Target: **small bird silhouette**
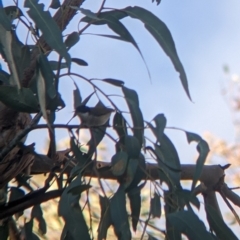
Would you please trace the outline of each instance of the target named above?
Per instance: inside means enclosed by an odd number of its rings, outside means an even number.
[[[109,119],[112,112],[114,112],[114,109],[105,107],[106,106],[100,105],[102,106],[89,107],[85,105],[81,105],[76,108],[75,115],[78,115],[81,121],[81,125],[88,127],[97,127],[106,124]]]

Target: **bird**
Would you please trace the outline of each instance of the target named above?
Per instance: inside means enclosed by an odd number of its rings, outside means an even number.
[[[81,125],[88,127],[98,127],[106,124],[110,117],[111,113],[115,111],[114,109],[105,107],[106,106],[100,105],[102,106],[89,107],[85,105],[81,105],[76,108],[75,115],[76,115],[80,118],[81,122]]]

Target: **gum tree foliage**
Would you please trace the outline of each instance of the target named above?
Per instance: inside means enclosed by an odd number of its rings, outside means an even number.
[[[0,52],[8,67],[8,70],[0,70],[0,95],[1,107],[0,125],[1,129],[0,176],[0,217],[1,221],[0,232],[1,239],[20,239],[20,235],[26,239],[40,239],[33,231],[33,220],[37,219],[39,231],[47,236],[47,221],[42,213],[41,203],[60,196],[57,213],[65,222],[60,239],[82,240],[92,239],[92,222],[86,222],[83,210],[87,206],[91,209],[91,203],[87,197],[85,206],[80,205],[79,201],[84,193],[88,196],[92,183],[92,178],[99,178],[99,206],[101,213],[98,230],[98,239],[105,239],[110,225],[114,230],[117,239],[130,240],[134,231],[138,230],[142,231],[142,239],[182,239],[183,234],[189,239],[238,239],[224,221],[217,203],[215,192],[218,191],[230,206],[231,197],[226,194],[229,190],[224,182],[224,167],[214,166],[209,170],[203,165],[209,152],[208,143],[197,134],[184,131],[188,142],[197,141],[197,151],[199,155],[195,165],[191,166],[182,166],[175,147],[164,131],[168,122],[163,113],[156,113],[154,120],[144,119],[144,114],[139,106],[139,99],[136,91],[128,88],[128,84],[121,80],[111,78],[97,79],[103,83],[111,85],[121,91],[131,117],[130,121],[111,96],[107,95],[102,88],[95,84],[94,79],[81,75],[81,67],[87,67],[88,63],[82,59],[79,50],[76,56],[68,54],[70,49],[80,45],[79,39],[86,29],[94,25],[107,27],[114,33],[110,36],[102,32],[101,37],[128,42],[139,52],[139,56],[144,60],[141,51],[133,37],[121,20],[125,18],[142,22],[144,28],[157,42],[159,46],[170,59],[175,69],[179,74],[179,79],[187,96],[191,100],[186,73],[178,55],[175,44],[170,31],[164,22],[148,10],[138,6],[127,6],[122,9],[104,9],[104,2],[97,13],[82,7],[82,1],[62,1],[54,0],[46,6],[36,0],[25,0],[22,6],[0,7]],[[91,138],[87,143],[88,151],[83,151],[75,130],[82,131],[82,125],[54,124],[59,111],[66,106],[59,90],[59,83],[64,76],[74,80],[75,88],[73,92],[74,108],[87,103],[93,95],[102,96],[115,111],[109,123],[103,126],[90,128]],[[49,147],[47,156],[37,154],[34,150],[34,143],[27,146],[23,144],[28,133],[41,128],[48,129],[49,139]],[[116,149],[111,159],[111,165],[97,162],[97,148],[106,134]],[[61,152],[56,151],[56,132],[60,127],[69,132],[71,148]],[[148,219],[140,220],[141,200],[141,193],[150,181],[152,186],[152,193],[149,199]],[[46,180],[42,189],[35,189],[29,182],[30,175],[46,173]],[[23,227],[18,229],[17,221],[23,210],[33,206],[30,219]],[[114,179],[119,185],[112,195],[106,194],[104,184],[100,178]],[[85,24],[83,28],[70,32],[64,31],[74,16]],[[207,218],[207,224],[196,214],[201,206],[197,194],[204,195],[204,205]],[[149,221],[155,218],[164,219],[165,226],[155,226],[156,234],[152,235],[149,226]],[[81,80],[87,82],[93,89],[92,94],[82,100]],[[19,25],[25,26],[27,34],[24,43],[20,41],[17,31]],[[192,180],[191,190],[183,189],[181,179]],[[58,189],[48,190],[53,181],[57,182]],[[49,60],[49,55],[53,50],[56,54],[56,60]],[[71,70],[73,63],[80,67],[76,73]],[[151,131],[151,141],[145,137],[146,130]],[[146,157],[153,159],[156,164],[148,164]],[[13,187],[9,182],[14,179],[18,187]],[[46,124],[38,124],[41,118],[45,118]],[[130,206],[128,211],[125,199],[129,200]],[[100,97],[97,106],[103,107]],[[209,174],[214,168],[215,174]],[[217,182],[212,176],[218,176]],[[197,186],[199,179],[202,184]],[[154,2],[160,5],[160,0]],[[237,219],[237,214],[232,210]],[[168,187],[162,188],[162,184]],[[238,205],[237,199],[234,203]]]

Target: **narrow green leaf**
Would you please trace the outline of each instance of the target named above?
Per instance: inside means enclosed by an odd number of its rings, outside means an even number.
[[[132,227],[135,232],[136,232],[137,228],[137,226],[139,219],[141,208],[141,188],[139,187],[135,187],[137,188],[134,188],[130,191],[128,192],[128,196],[130,204],[131,213],[132,223]]]
[[[164,115],[165,114],[159,114],[155,116],[154,119],[153,119],[156,125],[156,127],[154,127],[151,123],[147,123],[150,128],[154,134],[157,139],[158,142],[161,143],[162,135],[163,137],[164,130],[166,126],[167,121]]]
[[[100,20],[99,19],[96,14],[89,10],[89,9],[80,8],[78,9],[82,12],[81,13],[87,16],[92,19],[96,20]]]
[[[31,90],[27,88],[22,88],[19,92],[17,88],[18,87],[8,86],[0,86],[0,101],[1,101],[6,105],[20,112],[22,112],[35,113],[39,111],[38,102],[36,98],[33,94]]]
[[[114,114],[113,123],[113,127],[116,132],[117,132],[119,139],[118,147],[121,148],[122,145],[124,145],[124,141],[125,137],[128,133],[127,130],[126,121],[121,113],[122,112],[116,112],[115,116]]]
[[[198,142],[202,140],[202,138],[197,134],[190,132],[185,131],[188,143],[191,143],[193,141]]]
[[[124,146],[123,148],[126,153],[127,153],[130,158],[138,158],[141,150],[141,147],[138,140],[135,136],[127,135],[124,140]]]
[[[49,11],[44,11],[44,5],[42,4],[38,4],[38,2],[34,0],[26,0],[23,6],[30,9],[27,12],[41,31],[43,35],[43,37],[51,48],[57,51],[66,61],[69,68],[70,68],[71,60],[70,56],[67,51],[65,44],[64,45],[61,31],[57,25],[55,21],[50,14]]]
[[[87,155],[82,153],[84,152],[81,152],[80,147],[76,144],[75,139],[76,138],[72,137],[70,139],[70,143],[71,149],[78,163],[79,168],[80,167],[79,171],[80,170],[85,166],[89,159],[85,156]]]
[[[44,79],[42,73],[40,69],[39,68],[36,75],[37,81],[37,86],[38,98],[41,110],[42,113],[44,118],[47,122],[48,124],[48,118],[46,104],[46,88]]]
[[[59,66],[59,62],[57,61],[49,61],[50,66],[52,70],[53,71],[54,71],[58,70]],[[67,64],[65,62],[61,62],[60,67],[60,69],[67,68]]]
[[[72,195],[69,191],[74,188],[81,185],[82,184],[81,179],[81,175],[79,174],[76,179],[73,180],[70,184],[64,191],[60,199],[58,209],[59,215],[62,216],[65,222],[65,226],[63,230],[63,232],[67,234],[68,231],[72,237],[71,239],[78,240],[80,235],[82,239],[87,240],[91,239],[88,231],[88,227],[85,221],[81,208],[79,205],[80,192],[78,195]]]
[[[114,155],[113,156],[111,160],[111,164],[112,168],[111,169],[114,176],[120,176],[124,174],[127,166],[128,160],[128,154],[126,152],[120,151],[122,152],[118,152]]]
[[[126,207],[126,203],[125,194],[123,187],[120,186],[117,191],[111,199],[110,202],[110,209],[111,217],[114,228],[115,233],[119,239],[130,240],[131,240],[131,234]]]
[[[131,114],[134,129],[133,130],[134,136],[138,139],[140,146],[142,146],[143,140],[144,131],[144,127],[143,116],[141,111],[139,107],[139,102],[137,93],[133,90],[125,87],[123,85],[122,89]]]
[[[88,63],[85,61],[81,59],[77,58],[73,58],[71,59],[72,61],[73,62],[81,66],[88,66]]]
[[[181,233],[185,234],[188,238],[190,240],[203,240],[201,239],[208,240],[213,240],[213,238],[210,233],[206,230],[206,228],[204,224],[197,216],[194,212],[190,211],[185,211],[183,210],[178,212],[172,213],[167,215],[167,221],[169,221],[175,229]],[[225,238],[228,239],[230,238]]]
[[[39,67],[45,83],[46,91],[47,94],[52,100],[55,96],[56,98],[57,91],[56,93],[55,82],[55,77],[47,58],[44,54],[40,54],[38,58]]]
[[[118,87],[122,87],[124,84],[124,82],[120,80],[109,78],[105,78],[107,79],[102,79],[102,81],[106,82]]]
[[[161,216],[161,206],[160,195],[159,197],[158,192],[157,194],[155,191],[154,196],[155,197],[151,198],[150,207],[150,212],[153,218],[157,217],[158,218],[162,217]]]
[[[207,142],[202,139],[198,144],[197,146],[197,150],[199,154],[199,156],[196,163],[196,167],[192,184],[191,190],[193,191],[196,185],[196,184],[199,179],[201,175],[202,171],[204,165],[208,154],[210,150],[208,145]]]
[[[80,40],[79,33],[75,31],[73,32],[67,36],[66,41],[65,39],[65,44],[68,50],[76,44]]]
[[[8,225],[6,224],[2,225],[0,227],[0,235],[2,240],[8,240],[9,234],[9,232]],[[1,11],[0,14],[1,16]]]
[[[143,8],[137,6],[133,7],[128,7],[120,10],[123,11],[127,13],[130,17],[135,18],[143,22],[145,27],[149,32],[156,40],[158,43],[162,48],[167,55],[171,60],[175,68],[179,73],[181,82],[186,93],[190,100],[191,100],[190,93],[189,93],[187,77],[185,71],[177,53],[174,41],[170,32],[164,22],[163,22],[156,16],[151,12]]]
[[[73,90],[74,102],[74,109],[76,109],[80,104],[81,106],[82,100],[82,99],[80,91],[76,83],[74,81],[74,84],[76,88],[76,89]]]
[[[58,9],[61,5],[59,0],[52,0],[52,1],[49,7],[54,9]]]
[[[32,220],[34,217],[37,220],[38,224],[38,229],[41,234],[46,234],[47,230],[47,226],[44,218],[43,217],[43,213],[40,205],[35,205],[32,210],[31,215]]]
[[[16,63],[14,59],[14,53],[12,50],[12,42],[13,40],[11,31],[7,31],[1,24],[0,27],[0,39],[1,51],[3,54],[7,62],[11,72],[11,75],[12,85],[16,85],[18,89],[21,89],[21,85],[17,69],[17,67]]]
[[[9,80],[10,82],[10,74],[6,72],[1,69],[0,70],[0,80],[4,85],[8,85],[10,84]]]
[[[113,17],[119,20],[120,19],[121,19],[128,16],[125,12],[117,10],[115,10],[111,11],[102,12],[98,15],[98,19],[95,20],[97,21],[93,21],[93,18],[92,18],[88,16],[83,17],[81,20],[83,22],[92,23],[90,24],[97,25],[102,25],[106,24],[106,20],[104,20],[110,18],[108,17]]]
[[[101,210],[101,217],[98,228],[98,240],[107,239],[107,233],[108,229],[111,225],[112,223],[110,211],[110,200],[108,198],[104,197],[103,197],[99,195],[99,199]]]
[[[224,221],[212,207],[208,205],[205,205],[206,215],[207,213],[207,219],[210,226],[211,230],[213,230],[219,239],[235,240],[239,239],[226,224]]]
[[[9,17],[8,19],[8,17],[5,10],[3,9],[5,8],[0,8],[0,25],[3,26],[6,31],[11,31],[12,26],[11,22]]]

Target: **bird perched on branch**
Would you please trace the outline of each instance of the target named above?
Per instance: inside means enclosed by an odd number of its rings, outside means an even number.
[[[106,106],[101,106],[89,107],[85,105],[81,105],[77,107],[76,110],[75,114],[78,115],[81,121],[81,125],[88,127],[98,127],[106,124],[109,119],[112,112],[114,112],[114,109],[105,107]]]

